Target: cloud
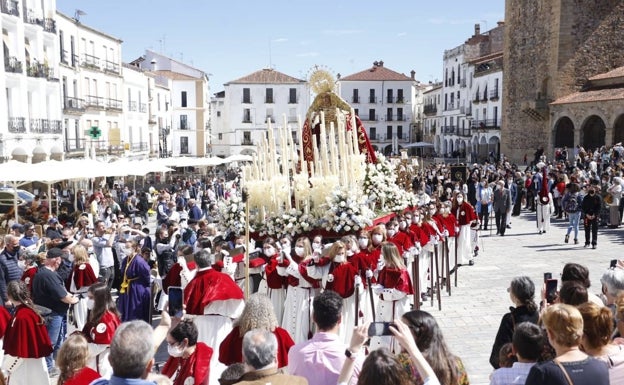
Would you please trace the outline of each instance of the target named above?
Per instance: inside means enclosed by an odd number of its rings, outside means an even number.
[[[401,32],[397,34],[397,37],[403,37],[407,35],[407,32]]]
[[[289,40],[286,38],[276,38],[278,39],[273,39],[272,42],[280,43],[282,42],[286,42]]]
[[[297,57],[314,57],[319,56],[319,53],[315,51],[311,51],[309,52],[305,52],[294,55]]]
[[[359,34],[363,32],[363,30],[351,29],[342,29],[340,30],[324,30],[323,29],[322,34],[332,36],[339,36],[350,35]]]

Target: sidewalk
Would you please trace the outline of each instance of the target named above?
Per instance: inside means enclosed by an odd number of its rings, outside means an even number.
[[[579,235],[579,245],[574,245],[571,235],[570,243],[564,244],[564,238],[567,226],[567,220],[551,220],[551,231],[540,236],[537,232],[534,213],[523,211],[521,216],[512,218],[512,228],[507,230],[504,237],[494,235],[496,230],[483,232],[479,245],[481,250],[474,266],[464,266],[459,269],[458,287],[452,287],[452,294],[450,298],[443,290],[442,299],[442,311],[438,311],[437,302],[432,308],[428,300],[421,308],[435,316],[442,329],[450,350],[462,359],[468,372],[471,384],[489,384],[489,376],[493,369],[489,363],[491,348],[502,317],[512,305],[506,290],[513,277],[523,275],[531,277],[536,285],[536,302],[539,302],[540,291],[544,272],[552,272],[553,278],[559,279],[563,266],[568,262],[581,263],[589,268],[592,285],[590,291],[598,294],[601,290],[600,277],[609,266],[610,260],[621,257],[622,251],[620,247],[624,233],[621,229],[599,228],[598,248],[594,250],[584,248],[584,233],[581,227]]]

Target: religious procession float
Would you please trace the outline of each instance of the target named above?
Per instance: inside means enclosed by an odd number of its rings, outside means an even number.
[[[251,163],[243,168],[242,184],[245,193],[223,202],[219,210],[222,214],[222,223],[229,231],[243,235],[248,228],[255,240],[268,236],[279,237],[287,234],[293,237],[323,235],[328,238],[336,238],[385,221],[395,214],[418,205],[418,198],[404,187],[411,185],[411,179],[403,177],[399,187],[397,177],[405,174],[406,169],[413,167],[404,153],[403,158],[392,161],[379,153],[374,152],[363,124],[350,105],[334,92],[334,82],[328,71],[318,70],[310,76],[311,87],[316,96],[303,121],[297,124],[295,140],[285,117],[282,125],[274,129],[268,121],[268,134],[258,146],[258,152]]]

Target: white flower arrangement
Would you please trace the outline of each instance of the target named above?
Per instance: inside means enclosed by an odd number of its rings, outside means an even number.
[[[223,226],[225,230],[232,232],[238,235],[245,233],[245,227],[247,223],[245,211],[245,206],[240,195],[233,195],[227,200],[219,200],[218,205],[221,225]],[[254,231],[251,228],[250,231]]]
[[[260,231],[260,236],[268,235],[278,238],[287,235],[294,236],[308,232],[317,227],[317,219],[311,214],[307,214],[300,210],[294,209],[287,210],[280,214],[266,218],[264,225]]]
[[[356,232],[363,228],[372,225],[372,219],[375,215],[369,208],[367,204],[368,198],[365,196],[353,191],[344,191],[340,189],[335,189],[330,196],[326,197],[325,212],[319,223],[321,227],[328,231],[332,231],[336,233],[349,233]]]
[[[366,174],[363,184],[364,193],[369,197],[369,203],[372,203],[375,208],[381,211],[401,212],[409,205],[413,202],[406,192],[396,184],[396,179],[395,168],[389,160],[380,153],[376,153],[377,158],[377,162],[373,164],[371,163],[366,165]]]

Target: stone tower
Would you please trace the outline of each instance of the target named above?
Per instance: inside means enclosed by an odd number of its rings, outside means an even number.
[[[583,0],[506,0],[505,15],[503,101],[501,141],[501,153],[518,163],[526,153],[530,162],[537,147],[543,147],[548,158],[552,160],[553,148],[553,125],[549,103],[556,99],[581,89],[589,77],[624,65],[624,0],[587,1]]]

